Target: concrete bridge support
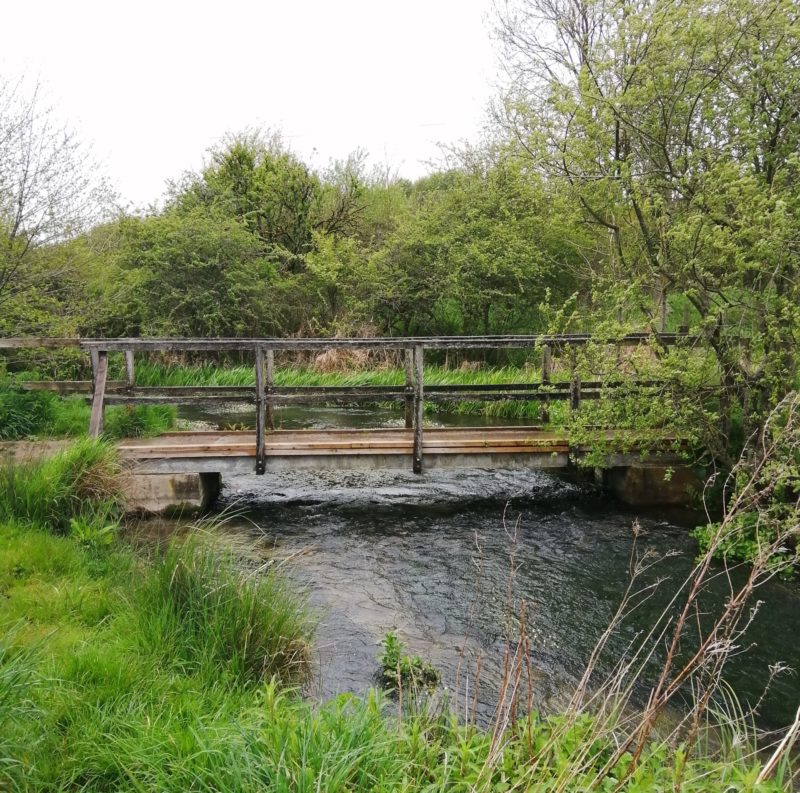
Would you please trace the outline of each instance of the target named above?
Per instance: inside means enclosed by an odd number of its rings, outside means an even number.
[[[221,485],[221,474],[214,472],[200,473],[131,473],[125,483],[125,505],[127,511],[133,513],[171,515],[183,515],[200,513],[210,508],[219,494]]]
[[[663,506],[686,507],[693,506],[694,495],[699,491],[701,484],[699,477],[689,468],[681,465],[673,466],[654,464],[629,464],[629,465],[595,469],[595,481],[621,501],[631,506]]]

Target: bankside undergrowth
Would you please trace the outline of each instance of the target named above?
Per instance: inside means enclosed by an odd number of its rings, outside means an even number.
[[[191,540],[146,546],[136,553],[119,538],[91,540],[73,528],[112,496],[113,450],[103,443],[83,441],[54,461],[5,472],[0,497],[0,764],[0,789],[27,791],[319,791],[520,791],[781,790],[791,783],[790,749],[800,718],[763,763],[750,745],[736,736],[717,750],[701,739],[728,649],[739,642],[746,623],[747,599],[760,580],[775,573],[763,560],[700,640],[698,654],[685,662],[675,648],[691,641],[685,629],[710,570],[710,552],[686,582],[640,649],[633,649],[608,681],[593,680],[592,659],[572,701],[562,714],[543,716],[523,704],[531,649],[522,607],[516,619],[518,638],[509,635],[498,714],[488,729],[458,721],[452,711],[437,705],[397,712],[379,694],[343,695],[319,706],[306,702],[293,689],[308,676],[311,625],[305,603],[277,571],[247,568],[195,529]],[[668,648],[664,670],[643,711],[635,709],[631,695],[639,669],[656,646]],[[696,693],[695,704],[665,740],[654,729],[660,714],[688,683]],[[631,588],[608,630],[614,631],[645,594],[637,589],[641,572],[651,561],[633,557]],[[404,666],[400,646],[389,647],[396,669]],[[751,478],[742,493],[761,492],[759,481]],[[726,515],[726,526],[733,520],[742,501]],[[23,488],[28,479],[37,483],[26,496]],[[61,508],[72,512],[68,524]]]
[[[27,390],[20,388],[8,379],[0,378],[0,440],[13,440],[35,437],[78,437],[87,433],[89,423],[90,407],[80,396],[64,399],[51,392]],[[110,406],[105,409],[104,434],[109,439],[157,435],[174,427],[177,414],[175,407],[164,405],[139,405],[135,406]]]

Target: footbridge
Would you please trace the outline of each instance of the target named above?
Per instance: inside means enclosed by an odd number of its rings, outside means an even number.
[[[404,468],[421,474],[426,468],[492,467],[566,468],[591,450],[571,441],[568,432],[545,429],[553,402],[566,402],[569,411],[580,411],[582,402],[613,393],[621,382],[581,378],[577,361],[580,348],[590,344],[605,347],[619,359],[621,348],[652,344],[657,348],[689,341],[687,334],[637,333],[614,339],[600,339],[589,334],[382,338],[84,338],[78,339],[22,338],[0,339],[0,351],[28,348],[76,348],[88,356],[93,376],[88,380],[22,382],[21,388],[81,395],[91,403],[90,435],[101,436],[106,404],[172,404],[247,403],[255,406],[255,429],[241,432],[170,432],[155,438],[125,439],[118,444],[121,456],[135,476],[200,476],[207,490],[212,478],[231,473],[263,473],[314,468]],[[392,385],[333,386],[289,386],[276,384],[276,356],[318,355],[329,350],[368,351],[384,362],[393,361],[403,372],[403,381]],[[141,386],[136,383],[136,356],[155,355],[166,361],[193,356],[224,356],[239,363],[249,359],[253,368],[252,386]],[[531,378],[529,382],[459,384],[425,383],[425,356],[503,349],[527,350]],[[366,429],[287,430],[276,425],[276,408],[289,405],[400,403],[405,408],[401,427]],[[491,401],[539,402],[541,426],[437,427],[424,420],[425,403]],[[607,454],[606,468],[654,467],[678,464],[673,437],[637,439],[610,428],[601,434],[611,448],[621,449]],[[122,379],[110,379],[110,357]],[[648,447],[648,461],[642,460],[640,447]],[[641,382],[642,387],[658,386],[652,382]]]

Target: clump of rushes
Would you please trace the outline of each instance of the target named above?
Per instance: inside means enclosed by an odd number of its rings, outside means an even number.
[[[137,593],[137,612],[140,616],[140,630],[147,647],[164,648],[164,662],[174,664],[184,673],[208,673],[210,679],[217,679],[222,671],[243,683],[275,678],[285,684],[299,684],[306,678],[310,667],[310,645],[313,629],[305,601],[278,572],[271,569],[248,573],[240,568],[231,555],[196,537],[183,543],[173,543],[160,553]]]
[[[430,690],[436,687],[440,680],[440,674],[438,669],[430,663],[417,656],[412,656],[405,654],[405,646],[395,633],[390,630],[381,643],[383,653],[380,659],[381,671],[381,681],[384,688],[390,691],[397,691],[401,689],[406,689],[411,691]]]
[[[22,464],[6,464],[0,468],[0,521],[17,521],[46,528],[57,533],[67,533],[73,520],[85,523],[108,525],[115,522],[120,512],[121,472],[114,448],[106,442],[86,438],[78,441],[67,449],[46,460]]]

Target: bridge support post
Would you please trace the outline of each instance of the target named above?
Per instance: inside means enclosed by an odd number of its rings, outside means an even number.
[[[274,416],[273,396],[274,392],[274,349],[268,349],[265,351],[266,367],[266,427],[271,431],[275,429]]]
[[[107,377],[108,363],[108,352],[100,349],[96,354],[96,359],[92,356],[93,368],[93,391],[89,430],[90,437],[97,438],[102,434],[103,428],[104,400]]]
[[[416,475],[422,473],[423,461],[422,445],[423,441],[423,419],[424,397],[423,374],[424,367],[423,358],[423,347],[420,343],[413,347],[414,383],[414,397],[413,401],[414,411],[413,471]]]
[[[581,395],[581,387],[580,376],[577,371],[577,355],[574,345],[570,350],[570,412],[577,411],[580,409]]]
[[[542,349],[542,365],[541,382],[545,387],[549,386],[551,379],[552,360],[551,355],[551,349],[549,345],[545,345]],[[548,423],[550,419],[549,408],[549,399],[545,397],[540,404],[540,419],[542,423]]]
[[[405,428],[410,430],[413,426],[414,418],[414,377],[413,348],[406,348],[404,352],[405,386]]]
[[[266,413],[264,377],[264,352],[262,347],[258,346],[255,349],[256,416],[256,457],[255,474],[260,475],[265,474],[265,435]]]
[[[131,349],[124,352],[125,368],[125,377],[126,391],[130,394],[132,393],[135,385],[135,372],[134,353]]]

